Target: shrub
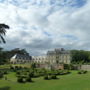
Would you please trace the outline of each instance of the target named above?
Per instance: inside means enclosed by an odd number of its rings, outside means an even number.
[[[27,75],[22,75],[23,78],[27,78]]]
[[[64,69],[69,70],[71,69],[69,64],[64,64]]]
[[[15,70],[20,70],[19,66],[15,66]]]
[[[77,73],[79,74],[86,74],[88,72],[86,70],[82,70]]]
[[[19,69],[23,69],[23,67],[21,66],[19,66]]]
[[[53,79],[57,79],[57,76],[55,75],[51,75],[51,77],[49,78]]]
[[[3,72],[0,72],[0,78],[3,78],[4,75]]]
[[[25,70],[23,74],[26,75],[28,74]]]
[[[35,69],[36,67],[36,63],[32,63],[31,66],[32,69]]]
[[[32,81],[31,77],[27,77],[26,80],[28,82],[32,82]]]
[[[70,71],[68,70],[59,70],[58,69],[57,74],[54,75],[65,75],[70,73]]]
[[[18,77],[17,82],[21,83],[25,82],[24,81],[22,77]]]
[[[8,72],[6,71],[4,71],[4,74],[8,74]]]
[[[34,77],[34,73],[32,72],[30,72],[29,75],[30,77]]]
[[[80,72],[79,70],[78,74],[82,74],[81,70]]]
[[[37,73],[35,72],[33,77],[39,77],[40,75],[40,73]]]
[[[22,73],[19,71],[17,71],[16,74],[19,75]]]
[[[25,70],[29,69],[27,67],[23,67],[24,71]]]
[[[45,75],[44,78],[44,80],[49,80],[49,79],[48,75]]]
[[[29,70],[25,71],[28,72],[29,72]]]
[[[17,75],[18,78],[27,78],[27,76],[25,75]]]
[[[10,66],[10,69],[14,69],[14,67],[12,66]]]
[[[86,72],[88,71],[84,71],[84,74],[88,73]]]

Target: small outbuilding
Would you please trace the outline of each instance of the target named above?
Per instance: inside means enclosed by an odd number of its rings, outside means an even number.
[[[22,64],[31,62],[31,56],[28,55],[16,54],[15,55],[11,57],[10,62],[10,63],[15,64]]]

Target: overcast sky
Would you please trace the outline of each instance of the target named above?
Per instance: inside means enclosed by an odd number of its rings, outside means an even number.
[[[21,48],[21,49],[26,48],[27,51],[32,55],[41,55],[46,53],[46,51],[51,50],[55,48],[60,48],[62,47],[66,49],[77,49],[90,50],[90,0],[0,0],[0,23],[4,23],[10,26],[10,28],[11,29],[7,30],[6,36],[5,38],[7,43],[6,44],[2,44],[0,45],[6,49]]]

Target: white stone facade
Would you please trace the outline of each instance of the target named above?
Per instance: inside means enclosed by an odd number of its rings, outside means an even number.
[[[43,64],[47,62],[48,61],[46,56],[32,56],[32,62],[37,63],[42,63]]]
[[[31,56],[33,57],[26,55],[15,54],[10,60],[10,63],[16,64],[25,63],[32,63],[45,64],[70,64],[71,60],[71,56],[70,51],[67,51],[62,48],[60,49],[56,49],[52,51],[48,51],[46,55],[42,56]]]
[[[44,56],[32,56],[32,62],[37,63],[45,64],[43,63],[47,64],[45,63],[51,64],[55,64],[55,63],[59,64],[57,63],[66,64],[70,64],[71,60],[71,56],[70,51],[67,51],[63,49],[56,49],[53,51],[48,51],[46,55]]]

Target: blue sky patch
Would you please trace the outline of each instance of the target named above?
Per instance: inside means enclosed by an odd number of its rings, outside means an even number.
[[[47,32],[44,31],[43,33],[48,36],[51,36],[51,34]]]
[[[78,40],[78,38],[72,35],[62,35],[62,37],[63,37],[74,40]]]
[[[24,3],[31,3],[29,4],[40,6],[51,5],[52,6],[53,4],[54,8],[56,6],[65,7],[69,6],[74,7],[81,7],[85,5],[87,0],[50,0],[46,3],[45,1],[41,0],[37,1],[39,0],[34,1],[30,0],[22,0],[24,1],[18,0],[10,0],[12,1],[4,0],[0,0],[1,4],[2,3],[5,1],[7,1],[9,3],[13,4],[13,5],[22,7],[23,8],[28,6],[25,4],[24,6]],[[32,4],[32,2],[33,2],[33,3]]]

